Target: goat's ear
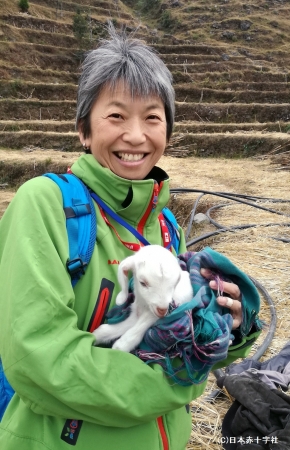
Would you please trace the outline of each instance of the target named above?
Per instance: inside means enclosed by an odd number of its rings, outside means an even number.
[[[119,305],[123,304],[127,299],[128,295],[128,272],[134,268],[135,264],[135,255],[128,257],[121,262],[118,269],[118,279],[121,289],[120,293],[117,295],[116,300],[116,304]]]
[[[128,272],[131,270],[132,272],[135,266],[135,255],[133,255],[126,258],[120,263],[118,271],[120,273],[121,271],[124,275],[128,276]]]
[[[173,299],[177,305],[188,302],[189,301],[193,298],[193,289],[191,284],[189,272],[181,270],[180,277],[178,282],[174,290],[173,297]]]

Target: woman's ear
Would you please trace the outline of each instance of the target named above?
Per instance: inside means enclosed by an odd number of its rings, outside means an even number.
[[[81,145],[85,148],[90,148],[90,144],[91,142],[90,138],[86,138],[84,137],[84,133],[83,128],[84,124],[82,119],[80,119],[78,123],[77,130],[78,128],[79,141],[80,139]]]
[[[79,139],[82,145],[83,145],[85,140],[84,138],[83,129],[82,122],[81,119],[78,123],[77,127],[78,131]]]

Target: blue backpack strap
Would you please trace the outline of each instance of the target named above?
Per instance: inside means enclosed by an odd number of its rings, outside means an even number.
[[[3,367],[1,357],[0,359],[0,423],[1,421],[4,413],[14,393],[14,391],[8,382],[3,370]]]
[[[84,273],[92,255],[96,241],[97,225],[95,209],[89,192],[87,188],[81,180],[72,174],[57,175],[52,173],[48,173],[43,175],[54,181],[59,187],[62,193],[64,211],[66,218],[66,224],[69,246],[69,258],[67,262],[67,269],[70,274],[73,288]]]
[[[174,215],[170,210],[170,209],[166,207],[162,209],[162,213],[163,215],[170,234],[171,240],[172,245],[177,255],[179,254],[180,236],[178,224],[176,219]]]
[[[97,228],[96,214],[92,199],[88,190],[82,181],[72,174],[58,175],[52,173],[48,173],[43,175],[54,181],[59,187],[62,193],[64,211],[66,218],[66,224],[69,246],[69,258],[67,262],[67,268],[70,275],[73,288],[84,273],[93,253],[96,240]],[[0,421],[14,393],[13,389],[10,385],[4,373],[1,358],[0,359]]]

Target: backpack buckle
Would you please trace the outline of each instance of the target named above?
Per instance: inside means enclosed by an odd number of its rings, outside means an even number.
[[[82,259],[80,258],[75,258],[77,259],[69,260],[67,261],[66,265],[67,269],[71,276],[72,278],[80,273],[83,274],[85,273],[85,269],[87,265],[87,263],[82,261]]]

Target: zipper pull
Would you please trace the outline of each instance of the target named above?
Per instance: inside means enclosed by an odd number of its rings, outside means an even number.
[[[159,186],[157,182],[157,181],[154,180],[153,194],[152,199],[152,209],[154,210],[156,208],[158,201],[159,190]]]

